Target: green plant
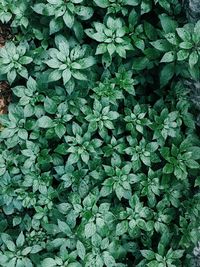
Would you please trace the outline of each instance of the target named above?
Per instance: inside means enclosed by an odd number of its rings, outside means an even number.
[[[24,78],[28,79],[28,72],[26,67],[24,67],[32,62],[32,58],[28,56],[26,56],[26,53],[27,49],[26,44],[20,44],[16,47],[14,43],[12,42],[8,42],[1,50],[0,58],[1,70],[1,74],[6,74],[8,82],[11,84],[15,81],[17,74],[18,74]]]
[[[11,25],[13,39],[0,48],[0,79],[9,81],[13,95],[6,114],[0,114],[0,265],[18,267],[28,266],[49,267],[59,266],[76,267],[122,267],[135,266],[139,267],[192,266],[198,258],[198,248],[194,249],[200,239],[199,225],[200,143],[196,121],[198,115],[199,83],[199,23],[186,23],[186,18],[178,0],[93,0],[46,0],[25,1],[3,0],[0,5],[1,22]]]

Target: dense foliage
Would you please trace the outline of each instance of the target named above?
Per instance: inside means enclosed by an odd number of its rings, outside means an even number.
[[[6,43],[0,50],[0,68],[1,80],[7,80],[11,86],[13,97],[7,114],[0,116],[1,129],[0,136],[0,212],[0,266],[15,267],[52,267],[56,266],[77,267],[113,267],[135,266],[140,267],[164,267],[195,266],[193,250],[200,239],[199,223],[200,209],[199,189],[200,183],[200,141],[195,123],[196,113],[192,105],[188,78],[198,81],[200,61],[200,22],[189,24],[179,0],[11,0],[2,0],[0,4],[0,19],[2,23],[7,23],[11,26],[14,38]]]

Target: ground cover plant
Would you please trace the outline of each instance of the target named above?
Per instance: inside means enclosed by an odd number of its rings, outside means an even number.
[[[0,60],[1,98],[2,111],[0,117],[0,267],[52,267],[56,266],[77,267],[115,267],[135,266],[140,267],[184,267],[199,266],[200,250],[197,245],[200,238],[199,218],[200,214],[199,194],[200,178],[200,143],[198,121],[199,98],[200,34],[200,23],[197,19],[189,22],[181,2],[176,0],[2,0],[0,4],[1,36]]]

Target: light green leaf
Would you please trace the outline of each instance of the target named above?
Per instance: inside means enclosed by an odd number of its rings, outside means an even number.
[[[22,247],[24,245],[25,239],[23,232],[21,232],[16,241],[17,248],[18,247]]]
[[[189,55],[189,51],[181,50],[179,50],[177,54],[177,57],[178,61],[182,61],[187,59]]]
[[[75,163],[79,160],[79,155],[77,153],[73,153],[71,154],[70,154],[67,161],[69,165],[71,165]]]
[[[194,51],[190,54],[189,59],[189,64],[191,68],[195,65],[197,64],[198,60],[198,53],[195,51]]]
[[[60,51],[62,53],[67,56],[69,56],[69,44],[66,38],[63,36],[59,34],[60,35],[56,35],[55,40],[56,45],[57,47]]]
[[[128,228],[128,221],[123,221],[119,223],[118,223],[116,227],[116,232],[117,236],[121,236],[127,232]]]
[[[48,116],[44,116],[38,119],[38,126],[41,128],[50,128],[54,126],[53,120],[49,117]]]
[[[48,77],[48,81],[50,82],[54,82],[59,80],[59,78],[60,80],[62,76],[62,72],[58,70],[55,70],[51,72]]]
[[[87,81],[88,77],[87,79],[87,75],[86,75],[81,72],[73,70],[72,75],[76,80],[85,81]]]
[[[103,256],[104,262],[107,267],[112,267],[116,266],[116,264],[115,260],[111,254],[109,252],[105,251],[103,254]]]
[[[87,224],[86,223],[85,230],[85,234],[86,238],[89,238],[93,236],[96,232],[96,225],[92,222]]]
[[[83,260],[84,260],[86,253],[85,247],[84,247],[83,243],[78,240],[76,246],[77,252],[79,257]]]
[[[74,16],[71,12],[67,10],[64,15],[63,18],[65,24],[68,28],[72,28],[72,27],[74,23]]]
[[[89,153],[87,151],[83,151],[81,154],[81,159],[87,164],[89,160]]]
[[[97,4],[96,5],[102,8],[104,8],[108,7],[110,3],[109,4],[109,0],[95,0],[93,1]]]
[[[65,70],[64,70],[62,74],[63,80],[64,85],[68,84],[67,83],[71,78],[72,74],[70,70],[71,69],[67,69]]]
[[[43,260],[42,263],[42,267],[52,267],[57,266],[57,265],[56,261],[52,258],[47,258]]]
[[[67,236],[71,236],[72,234],[72,232],[70,228],[67,223],[64,222],[58,219],[58,226],[60,230],[61,231],[67,235]]]
[[[153,251],[149,250],[142,250],[140,251],[142,255],[142,256],[148,260],[153,260],[155,257],[155,253]]]
[[[58,19],[52,19],[50,22],[50,26],[49,24],[50,28],[50,35],[54,34],[54,33],[58,32],[62,29],[63,25],[62,19],[61,21],[58,17]]]
[[[190,32],[183,28],[177,28],[176,30],[179,36],[182,40],[187,42],[188,40],[188,43],[191,39],[191,35]]]
[[[166,62],[165,63],[173,62],[175,59],[175,53],[171,51],[166,53],[165,53],[162,58],[160,62],[162,63]]]
[[[66,127],[64,125],[60,123],[61,124],[56,125],[55,130],[56,135],[60,138],[62,138],[66,132]]]
[[[89,56],[89,57],[78,60],[77,63],[80,64],[80,68],[78,69],[86,69],[94,65],[96,62],[95,58],[91,56]]]

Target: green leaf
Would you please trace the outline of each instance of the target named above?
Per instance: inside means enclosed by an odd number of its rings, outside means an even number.
[[[52,258],[45,258],[42,262],[42,267],[52,267],[57,266],[57,265],[56,261]]]
[[[25,239],[23,232],[21,232],[16,241],[17,248],[18,247],[22,247],[24,245]]]
[[[63,24],[62,20],[58,19],[52,19],[50,22],[50,26],[49,24],[50,28],[50,35],[54,34],[54,33],[58,32],[63,28]]]
[[[22,65],[20,70],[18,70],[18,74],[23,77],[23,78],[28,79],[28,70],[24,67]]]
[[[168,51],[169,47],[169,45],[167,41],[163,39],[159,39],[161,40],[157,40],[149,43],[153,46],[153,47],[160,51],[164,52]]]
[[[84,162],[87,164],[89,160],[89,153],[87,151],[83,151],[81,154],[81,158],[83,161]]]
[[[116,234],[119,236],[121,236],[127,232],[128,228],[128,221],[123,221],[119,223],[118,223],[116,227]]]
[[[199,163],[192,159],[188,159],[186,162],[186,164],[189,168],[194,169],[199,169],[200,166]]]
[[[53,121],[50,117],[46,116],[44,116],[38,119],[38,126],[41,128],[50,128],[54,126],[54,122]]]
[[[139,71],[143,70],[144,69],[148,66],[149,60],[147,58],[143,57],[138,57],[140,58],[135,58],[133,62],[133,69]]]
[[[13,241],[9,240],[7,240],[4,242],[7,247],[9,251],[14,252],[16,249],[16,247]]]
[[[72,232],[70,228],[67,223],[64,222],[58,219],[58,226],[61,232],[65,233],[67,236],[71,236],[72,234]]]
[[[72,127],[72,131],[74,135],[78,135],[81,136],[82,134],[82,128],[75,122],[73,122]]]
[[[102,8],[104,8],[108,7],[110,3],[109,4],[109,0],[95,0],[93,1],[97,4],[96,5]]]
[[[177,54],[177,57],[178,61],[182,61],[187,59],[189,55],[189,52],[184,50],[179,50]]]
[[[185,251],[183,250],[176,250],[172,252],[170,258],[175,259],[183,258],[182,257]]]
[[[70,70],[69,69],[65,69],[67,70],[64,70],[62,74],[63,80],[64,85],[66,85],[66,84],[71,78],[72,74]]]
[[[56,45],[57,47],[63,55],[69,56],[69,44],[66,38],[63,36],[59,34],[60,35],[56,35],[55,40]]]
[[[143,257],[147,259],[148,260],[153,260],[155,257],[155,253],[153,251],[149,250],[140,250],[141,253]]]
[[[107,45],[105,44],[99,44],[97,47],[95,55],[96,54],[97,55],[106,53],[107,49]]]
[[[188,152],[192,152],[192,159],[197,160],[199,160],[200,158],[200,147],[198,146],[192,146],[193,147],[189,147],[187,150]]]
[[[92,222],[88,223],[87,223],[85,227],[85,234],[86,238],[89,238],[93,236],[96,232],[96,225]]]
[[[82,265],[78,262],[72,262],[74,263],[69,263],[67,267],[82,267]]]
[[[20,58],[19,61],[20,64],[25,65],[29,64],[34,60],[32,58],[27,56],[24,56]]]
[[[163,14],[159,15],[159,16],[161,23],[163,29],[165,33],[170,33],[175,31],[177,27],[177,25],[178,25],[176,21],[171,18],[171,17],[165,14]]]
[[[189,59],[189,64],[191,68],[195,65],[197,64],[198,60],[198,53],[195,51],[194,51],[190,54]]]
[[[175,73],[175,67],[173,63],[169,64],[166,64],[162,69],[160,75],[160,83],[161,87],[163,87],[167,85],[168,83],[173,77]]]
[[[73,30],[75,34],[76,37],[79,41],[83,39],[84,33],[83,27],[81,23],[80,22],[75,20],[74,24],[73,25]]]
[[[104,262],[107,267],[112,267],[116,266],[116,264],[115,260],[111,254],[109,252],[105,251],[103,254],[103,256]]]
[[[66,132],[66,127],[64,125],[60,123],[61,124],[56,125],[55,130],[56,135],[60,138],[62,138]]]
[[[89,56],[89,57],[78,60],[77,63],[81,64],[80,65],[80,69],[85,69],[89,68],[95,64],[96,62],[95,58],[91,56]]]
[[[191,42],[181,42],[179,45],[180,48],[185,49],[190,49],[194,46],[193,45]]]
[[[18,135],[21,139],[26,140],[28,139],[28,133],[26,129],[19,129],[18,134]]]
[[[69,11],[67,10],[64,15],[63,18],[65,24],[68,28],[72,28],[72,27],[74,23],[74,18],[73,14]]]
[[[179,36],[182,40],[187,42],[188,40],[188,43],[191,39],[191,35],[190,32],[183,28],[177,28],[176,30]]]
[[[129,15],[128,20],[130,27],[131,29],[134,25],[135,26],[138,21],[138,16],[139,18],[137,11],[136,13],[135,9],[132,9],[132,10]],[[138,2],[136,1],[138,0],[134,1],[136,0],[133,0],[133,2]]]
[[[107,45],[107,49],[111,57],[113,55],[116,50],[116,48],[115,44],[111,44],[113,43]]]
[[[53,71],[49,74],[48,81],[50,82],[54,82],[59,80],[60,78],[61,80],[62,74],[63,73],[59,70],[55,70]]]
[[[145,21],[144,24],[144,30],[147,36],[150,40],[155,40],[157,36],[156,29],[149,23]]]
[[[79,160],[79,155],[77,153],[73,153],[71,154],[70,154],[67,161],[69,165],[71,165],[75,163]]]
[[[141,0],[125,0],[123,1],[124,5],[136,6],[139,5],[140,1]]]
[[[162,267],[160,266],[158,261],[155,260],[150,262],[147,264],[147,267]]]
[[[86,20],[90,19],[93,15],[94,11],[93,13],[93,8],[86,6],[80,6],[78,10],[77,8],[76,14],[82,19],[80,20]]]
[[[87,75],[86,75],[81,72],[73,70],[72,75],[76,80],[85,81],[87,81],[88,77],[87,79]]]
[[[7,78],[9,83],[12,84],[15,80],[17,75],[16,70],[11,70],[11,71],[7,73]]]
[[[166,62],[165,63],[173,62],[175,59],[175,53],[171,51],[166,53],[165,53],[162,58],[160,62],[162,63]]]
[[[58,69],[61,64],[60,60],[59,62],[56,58],[48,60],[45,62],[50,68],[57,69]]]
[[[192,39],[196,45],[197,44],[198,44],[200,40],[200,23],[198,20],[194,28],[194,34],[192,35]]]
[[[115,120],[119,117],[119,113],[115,111],[109,111],[107,115],[109,118],[109,119],[114,120]]]
[[[57,103],[53,100],[47,96],[44,101],[44,108],[47,113],[51,114],[55,114],[57,110]]]
[[[83,243],[78,240],[76,246],[77,252],[79,257],[83,260],[84,260],[86,253],[85,247],[84,247]]]
[[[168,163],[164,166],[163,171],[164,173],[168,174],[173,173],[174,169],[173,165],[169,163]]]

